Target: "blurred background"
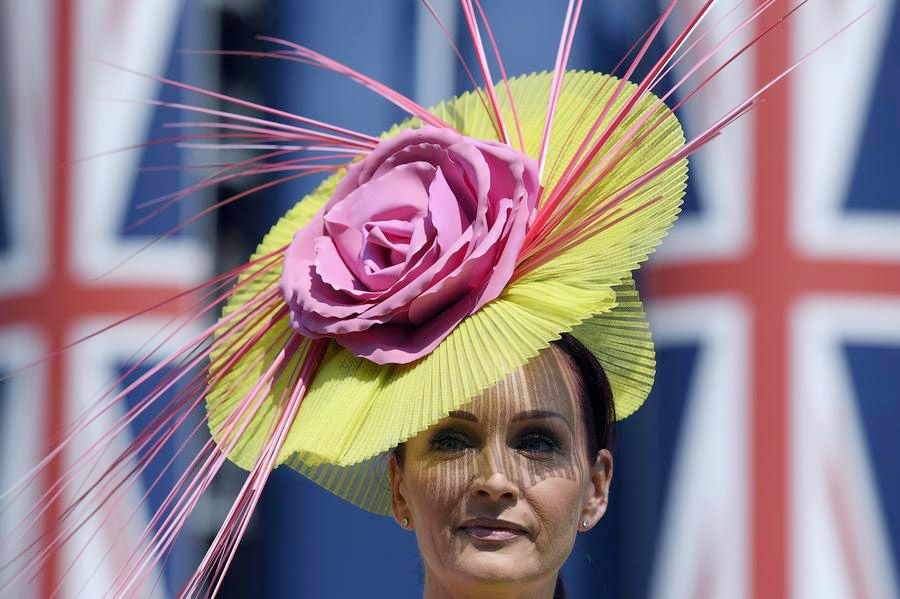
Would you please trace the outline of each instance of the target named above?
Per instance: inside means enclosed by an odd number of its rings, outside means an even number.
[[[563,573],[570,597],[665,598],[900,598],[900,197],[895,184],[900,158],[900,7],[895,0],[813,0],[722,73],[679,112],[689,134],[698,132],[873,4],[875,10],[764,96],[765,102],[693,158],[683,216],[639,277],[658,346],[658,373],[652,396],[637,414],[621,423],[610,511],[592,533],[581,535]],[[0,477],[6,489],[58,440],[68,420],[117,377],[138,380],[129,367],[179,306],[148,314],[19,373],[17,369],[124,315],[133,313],[242,263],[275,220],[321,180],[312,176],[262,191],[197,220],[150,246],[146,244],[214,203],[269,179],[244,177],[194,195],[147,218],[156,198],[197,182],[206,172],[191,165],[249,158],[248,150],[211,151],[195,144],[178,148],[174,123],[200,120],[158,102],[217,107],[217,101],[106,65],[100,59],[375,135],[405,117],[395,106],[339,76],[299,64],[182,52],[178,50],[261,50],[260,33],[292,40],[339,60],[427,106],[472,87],[424,6],[412,0],[355,1],[173,0],[2,0],[0,17],[0,375],[17,372],[0,382]],[[416,597],[424,574],[412,533],[343,502],[285,467],[274,472],[219,597]],[[101,597],[116,565],[165,494],[132,489],[122,520],[99,524],[89,551],[62,550],[42,574],[8,592],[23,597]],[[510,75],[552,69],[566,2],[484,0],[484,6]],[[569,67],[609,72],[664,8],[653,0],[585,1]],[[209,544],[244,478],[238,468],[227,468],[215,481],[157,576],[153,596],[175,596]],[[466,28],[455,1],[432,0],[470,65],[475,64]],[[737,35],[722,51],[728,57],[794,5],[777,1],[771,15]],[[722,1],[708,24],[735,10],[718,32],[761,4],[760,0]],[[698,1],[677,7],[663,37],[670,41]],[[0,511],[0,530],[11,531],[26,515],[20,508]],[[165,343],[164,352],[210,323],[196,322]],[[180,460],[175,446],[205,441],[188,436],[172,440],[162,458]],[[161,467],[147,470],[139,482],[149,489],[157,476],[173,477]],[[59,514],[52,508],[39,520],[42,531],[53,531]],[[662,84],[665,90],[687,71],[683,63]],[[3,542],[4,563],[19,547]],[[700,43],[697,55],[712,48],[712,38]]]

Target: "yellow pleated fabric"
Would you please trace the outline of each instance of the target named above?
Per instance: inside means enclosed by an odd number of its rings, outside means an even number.
[[[598,358],[610,378],[618,418],[625,418],[642,404],[652,385],[655,366],[653,344],[631,273],[652,252],[676,217],[686,185],[687,163],[683,160],[624,201],[616,214],[625,214],[655,198],[661,199],[610,226],[597,235],[510,283],[500,296],[463,320],[432,353],[412,364],[381,366],[354,356],[333,342],[298,412],[279,459],[331,491],[365,509],[384,514],[389,512],[390,491],[386,476],[387,450],[433,424],[518,368],[565,332],[573,332]],[[567,72],[556,115],[543,183],[550,190],[619,83],[614,77],[587,72]],[[245,340],[266,329],[252,348],[227,368],[229,373],[210,387],[207,403],[211,431],[217,431],[275,359],[290,331],[287,316],[239,329]],[[656,108],[665,120],[600,183],[592,188],[570,220],[662,161],[685,143],[678,120],[663,105]],[[552,73],[540,73],[509,80],[521,124],[527,154],[538,156]],[[288,364],[228,456],[245,469],[253,465],[286,391],[294,384],[295,364]],[[255,259],[288,244],[294,235],[326,202],[343,173],[337,173],[283,216],[258,247]],[[496,140],[496,132],[477,94],[468,93],[441,104],[431,111],[469,137]],[[277,286],[281,271],[280,262],[267,270],[251,269],[242,277],[255,277],[228,301],[223,317]],[[612,148],[657,100],[650,96],[619,127],[603,149]],[[235,355],[229,337],[212,355],[212,372]],[[515,147],[517,143],[504,85],[496,88]],[[629,83],[605,119],[609,121],[635,88]],[[412,119],[385,132],[385,138],[418,123]],[[267,312],[272,316],[281,305],[280,301]],[[223,447],[222,433],[216,432],[216,439]]]

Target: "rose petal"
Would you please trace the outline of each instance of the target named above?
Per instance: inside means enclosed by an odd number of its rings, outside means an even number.
[[[479,150],[470,144],[459,142],[449,148],[450,154],[456,163],[460,165],[471,191],[471,195],[460,199],[461,205],[466,206],[462,201],[468,201],[474,238],[479,238],[487,231],[486,217],[488,208],[487,201],[491,177],[487,163]]]
[[[454,247],[451,251],[438,257],[436,261],[423,269],[414,269],[402,276],[397,285],[393,286],[379,303],[368,308],[362,315],[368,317],[382,317],[408,305],[417,297],[433,285],[434,279],[440,279],[447,270],[455,270],[468,254],[471,240],[471,231],[467,231],[462,234]]]
[[[387,324],[355,333],[336,337],[336,341],[353,354],[370,360],[379,364],[403,364],[412,362],[430,353],[453,329],[464,318],[473,311],[472,297],[466,297],[447,308],[423,326],[412,327]]]
[[[436,283],[411,301],[409,308],[409,320],[414,323],[424,322],[430,318],[443,306],[458,299],[460,295],[482,287],[487,276],[495,262],[494,258],[497,251],[497,242],[500,238],[507,220],[506,216],[512,208],[512,200],[504,200],[494,225],[483,238],[473,242],[465,261],[451,271],[442,273],[436,279]]]
[[[437,234],[436,242],[442,251],[449,251],[461,234],[464,227],[469,225],[457,197],[450,188],[444,175],[443,169],[437,169],[428,191],[429,197],[429,212]]]
[[[373,260],[376,249],[383,249],[388,251],[380,254],[385,257],[382,262],[382,268],[404,262],[409,252],[409,243],[415,225],[420,219],[416,219],[412,222],[393,219],[366,224],[363,231],[364,239],[363,257],[369,259],[367,252],[373,252]]]
[[[325,214],[324,220],[327,233],[334,241],[338,251],[348,267],[358,278],[364,275],[360,266],[363,247],[362,228],[369,222],[395,219],[411,221],[424,215],[428,206],[427,187],[433,177],[434,168],[426,163],[410,163],[397,168],[377,181],[364,185],[347,195],[344,201]]]
[[[467,224],[474,218],[475,204],[472,185],[467,181],[465,172],[459,156],[453,156],[448,149],[434,143],[422,143],[402,148],[383,162],[373,174],[374,179],[393,168],[412,162],[426,162],[434,166],[435,170],[440,170],[458,203],[460,211],[464,213],[464,220]],[[462,136],[456,136],[455,141],[463,140]]]

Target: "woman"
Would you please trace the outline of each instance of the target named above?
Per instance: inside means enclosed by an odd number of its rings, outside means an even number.
[[[576,533],[590,530],[605,513],[612,474],[610,443],[615,422],[610,387],[598,362],[573,336],[567,335],[473,402],[410,439],[393,452],[390,464],[393,515],[402,527],[415,531],[425,568],[424,597],[532,597],[536,599],[563,596],[559,569],[572,550]]]

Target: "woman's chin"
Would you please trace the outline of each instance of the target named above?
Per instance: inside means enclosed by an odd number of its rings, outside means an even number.
[[[481,544],[469,544],[463,548],[456,558],[453,568],[459,577],[481,582],[506,582],[519,581],[540,576],[539,572],[543,570],[538,564],[534,563],[534,554],[518,543],[503,545]]]

